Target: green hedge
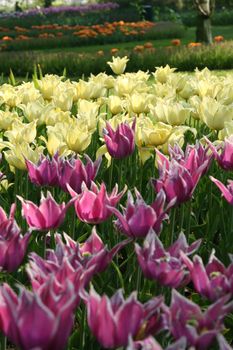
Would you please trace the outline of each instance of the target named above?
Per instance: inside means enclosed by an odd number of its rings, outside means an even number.
[[[193,71],[196,67],[201,68],[207,67],[210,69],[233,69],[233,42],[221,44],[216,44],[212,46],[189,48],[185,47],[171,48],[161,48],[153,52],[146,50],[142,53],[129,52],[121,51],[120,55],[127,55],[131,58],[126,68],[130,71],[145,70],[154,71],[155,67],[168,64],[177,68],[181,71]],[[109,52],[103,56],[99,56],[94,54],[79,55],[73,52],[49,53],[44,53],[38,54],[27,52],[12,53],[0,53],[0,72],[8,76],[11,68],[15,75],[21,77],[33,74],[34,65],[40,64],[44,74],[48,73],[55,74],[62,74],[65,67],[68,77],[74,77],[89,76],[90,73],[97,74],[105,71],[110,74],[112,72],[106,62],[111,59]]]

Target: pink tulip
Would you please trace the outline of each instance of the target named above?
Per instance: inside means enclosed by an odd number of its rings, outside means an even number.
[[[178,144],[177,144],[173,147],[169,147],[169,152],[171,159],[175,159],[178,163],[186,168],[191,174],[196,174],[194,173],[201,170],[201,176],[203,176],[208,170],[211,164],[213,156],[211,155],[209,151],[209,147],[204,148],[201,143],[197,142],[195,145],[191,145],[187,144],[186,148],[184,153]],[[159,151],[158,154],[160,153],[159,157],[162,155]]]
[[[151,206],[146,204],[143,199],[140,193],[135,189],[136,197],[136,202],[134,203],[133,197],[130,191],[128,191],[128,198],[126,208],[123,208],[123,215],[115,208],[111,208],[111,211],[116,215],[118,219],[115,223],[116,227],[124,234],[132,238],[145,237],[152,227],[158,235],[161,231],[162,225],[162,221],[168,217],[164,208],[166,197],[164,192],[161,190],[157,196],[156,200]]]
[[[233,310],[233,301],[227,304],[226,303],[229,299],[229,295],[217,300],[218,301],[211,305],[203,312],[199,306],[190,300],[186,298],[173,289],[172,294],[172,299],[170,308],[165,307],[164,309],[165,325],[169,330],[174,338],[177,340],[184,336],[187,341],[187,348],[194,347],[195,349],[202,350],[212,349],[215,340],[224,328],[223,321],[227,314]]]
[[[130,336],[129,344],[126,350],[163,350],[159,343],[151,336],[149,336],[149,337],[141,341],[134,341],[134,343],[131,337]],[[165,350],[185,350],[186,348],[186,339],[183,337],[176,341],[176,342],[169,345]]]
[[[105,184],[102,183],[99,190],[97,186],[92,182],[90,190],[87,187],[83,182],[83,190],[81,194],[77,195],[77,194],[68,184],[68,189],[72,197],[76,197],[75,203],[74,203],[77,216],[81,221],[93,224],[97,224],[106,220],[113,214],[109,208],[110,207],[115,207],[125,192],[125,188],[122,192],[118,193],[118,185],[115,186],[111,194],[107,193]]]
[[[19,296],[16,295],[9,285],[5,284],[0,288],[0,327],[2,331],[12,343],[22,350],[30,350],[34,349],[47,350],[57,349],[61,350],[65,349],[67,341],[72,329],[73,323],[73,313],[75,305],[75,293],[71,284],[65,282],[64,287],[66,293],[62,295],[55,295],[49,280],[41,289],[35,292],[31,292],[21,287]]]
[[[12,272],[18,268],[22,262],[24,258],[29,241],[30,237],[30,233],[27,233],[23,236],[21,235],[20,230],[17,224],[14,219],[14,217],[16,206],[15,204],[12,204],[10,212],[9,219],[8,219],[6,214],[4,210],[0,207],[0,268],[9,272]]]
[[[228,171],[232,171],[233,169],[233,136],[229,136],[231,137],[225,139],[225,142],[224,142],[216,147],[206,138],[205,138],[208,143],[210,148],[213,153],[214,157],[217,161],[220,167],[225,170]]]
[[[197,292],[202,296],[214,301],[225,295],[231,293],[233,296],[233,261],[227,269],[215,256],[213,251],[211,255],[208,263],[205,267],[202,260],[199,256],[195,255],[192,262],[186,255],[181,252],[181,257],[184,263],[190,271],[191,279]]]
[[[134,137],[136,123],[136,119],[135,119],[131,128],[126,122],[122,123],[119,124],[115,132],[107,121],[106,125],[106,129],[104,129],[104,137],[109,154],[114,158],[121,159],[129,156],[134,152],[135,146],[135,135]]]
[[[66,205],[65,203],[59,204],[55,201],[50,192],[48,192],[46,199],[42,194],[40,203],[39,207],[30,201],[24,200],[21,196],[17,196],[20,201],[21,201],[22,205],[22,213],[31,229],[40,230],[47,230],[54,229],[60,226],[64,220],[67,209],[71,206],[75,199],[70,200]]]
[[[162,188],[166,194],[167,202],[170,202],[176,198],[176,205],[180,204],[190,199],[201,177],[209,168],[211,157],[207,155],[204,149],[200,145],[192,148],[191,146],[187,147],[185,155],[178,146],[170,150],[172,158],[170,162],[160,151],[156,150],[159,173],[159,178],[151,180],[155,189],[158,193]]]
[[[187,254],[192,254],[196,250],[197,250],[201,243],[201,240],[195,241],[192,245],[188,246],[186,239],[183,233],[180,234],[178,240],[169,248],[165,250],[162,243],[154,232],[152,229],[145,239],[143,249],[137,244],[135,244],[135,249],[140,266],[145,276],[145,277],[156,280],[163,286],[168,286],[172,288],[177,288],[186,285],[190,280],[189,272],[187,270],[186,266],[181,259],[180,254],[181,250],[182,251]]]
[[[98,158],[95,162],[92,162],[90,158],[86,155],[85,156],[86,162],[85,166],[79,158],[72,157],[71,159],[59,158],[58,163],[59,181],[59,185],[64,191],[68,192],[67,183],[76,193],[81,194],[82,190],[81,186],[83,182],[86,184],[87,188],[90,188],[92,182],[95,178],[98,172],[102,159]]]
[[[88,320],[88,324],[92,332],[103,348],[117,348],[123,346],[127,346],[129,336],[135,337],[139,334],[144,337],[159,330],[161,327],[161,322],[160,307],[162,303],[162,297],[154,298],[144,305],[139,302],[136,297],[136,293],[132,293],[125,301],[124,299],[121,290],[118,290],[110,300],[106,295],[101,297],[92,288],[89,295],[85,295],[84,299],[87,306]]]
[[[26,159],[26,164],[28,172],[28,175],[31,182],[39,186],[57,186],[59,182],[58,163],[58,155],[56,154],[51,160],[43,155],[40,158],[39,162],[36,164],[32,163],[31,161]]]
[[[220,190],[222,193],[222,194],[229,204],[233,205],[233,180],[228,180],[228,184],[227,187],[221,182],[213,177],[211,175],[210,178],[216,185]]]

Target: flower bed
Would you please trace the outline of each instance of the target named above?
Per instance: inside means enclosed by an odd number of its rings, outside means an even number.
[[[16,346],[21,349],[128,349],[215,349],[229,349],[233,334],[232,323],[233,302],[232,263],[233,239],[232,213],[233,197],[232,175],[233,165],[233,75],[218,76],[208,70],[196,70],[194,74],[178,73],[168,66],[157,68],[151,75],[147,72],[124,73],[129,62],[127,57],[114,57],[108,64],[113,74],[91,75],[87,80],[71,81],[56,75],[42,75],[41,71],[35,71],[32,82],[17,84],[11,73],[10,84],[0,85],[0,146],[2,154],[0,184],[0,245],[1,249],[0,328],[7,339],[1,338],[1,350]]]
[[[110,23],[106,22],[103,24],[97,24],[89,26],[81,25],[60,25],[56,24],[40,25],[33,25],[30,29],[16,26],[11,32],[8,28],[2,27],[0,29],[0,43],[4,49],[13,51],[18,50],[26,50],[56,47],[72,47],[82,45],[91,45],[123,42],[146,39],[158,39],[162,38],[182,37],[183,33],[183,29],[181,25],[170,23],[155,23],[147,21],[131,22],[118,21]]]

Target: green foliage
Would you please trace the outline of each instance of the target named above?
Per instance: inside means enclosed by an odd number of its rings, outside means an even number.
[[[201,68],[207,67],[210,69],[233,69],[233,42],[218,44],[212,46],[194,47],[195,48],[181,47],[176,48],[171,47],[159,48],[154,52],[145,49],[143,53],[130,52],[122,50],[118,53],[121,55],[127,55],[131,58],[126,68],[130,71],[145,70],[154,71],[155,66],[159,66],[168,64],[177,68],[181,71],[193,71],[196,67]],[[64,68],[66,68],[67,77],[82,77],[82,75],[88,76],[90,73],[97,74],[104,71],[110,73],[110,69],[105,62],[111,59],[111,54],[106,52],[104,56],[99,56],[93,52],[90,54],[78,54],[74,52],[46,53],[20,52],[18,53],[1,53],[0,60],[1,74],[8,75],[12,68],[14,75],[24,77],[27,73],[31,76],[33,73],[35,65],[40,64],[43,73],[63,74]]]

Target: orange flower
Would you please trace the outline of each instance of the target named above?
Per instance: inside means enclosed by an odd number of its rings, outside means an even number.
[[[104,51],[103,50],[99,50],[98,52],[97,50],[97,55],[100,56],[104,56]]]
[[[119,49],[115,48],[112,48],[110,51],[113,56],[115,54],[118,53]]]
[[[215,36],[214,39],[215,42],[220,42],[224,41],[224,37],[220,35],[219,36]]]
[[[144,50],[144,46],[142,45],[136,45],[133,50],[136,52],[142,52]]]
[[[150,42],[148,42],[144,44],[144,48],[149,49],[153,48],[153,44]]]
[[[198,42],[197,43],[193,42],[189,43],[188,46],[190,48],[194,47],[198,47],[202,46],[202,44]]]
[[[12,41],[13,39],[14,38],[7,36],[5,36],[1,39],[4,41]]]
[[[181,40],[179,39],[173,39],[171,42],[172,45],[175,46],[179,46],[181,44]]]

